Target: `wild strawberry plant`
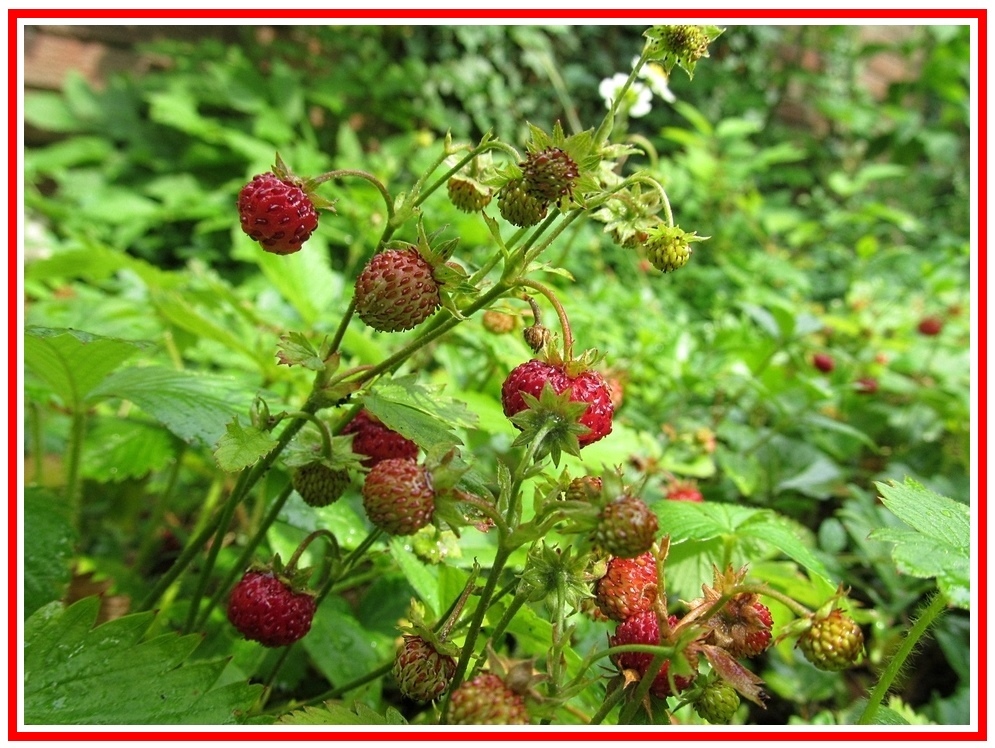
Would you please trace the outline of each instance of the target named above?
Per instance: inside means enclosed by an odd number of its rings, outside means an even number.
[[[130,548],[132,609],[125,615],[91,595],[66,608],[67,563],[55,575],[28,557],[25,694],[27,721],[36,723],[539,724],[732,723],[759,719],[769,697],[762,671],[784,692],[784,668],[803,668],[819,686],[842,671],[885,662],[880,679],[863,679],[869,697],[841,718],[868,723],[896,717],[881,701],[912,649],[947,604],[967,608],[968,519],[963,506],[910,483],[879,486],[885,506],[912,529],[880,516],[848,516],[847,531],[877,522],[875,542],[896,544],[892,568],[939,585],[897,652],[868,650],[864,632],[880,619],[848,594],[841,569],[786,511],[706,498],[698,483],[718,437],[708,426],[669,435],[672,450],[646,455],[647,439],[616,419],[628,378],[653,370],[669,352],[651,351],[628,374],[578,333],[570,318],[591,313],[574,299],[565,260],[579,231],[595,224],[610,246],[658,280],[679,285],[712,239],[677,225],[681,211],[654,151],[628,130],[646,102],[643,83],[682,67],[690,77],[721,30],[686,25],[651,27],[638,57],[608,98],[606,115],[594,128],[529,125],[523,144],[486,134],[473,142],[451,137],[422,151],[418,170],[386,181],[365,163],[333,164],[293,143],[242,185],[228,219],[238,230],[236,252],[259,266],[254,305],[243,304],[208,268],[195,266],[182,283],[150,265],[81,249],[77,256],[113,269],[167,321],[170,364],[124,365],[151,349],[104,324],[95,331],[40,326],[28,328],[25,352],[34,401],[57,400],[68,450],[61,491],[32,487],[24,499],[28,523],[64,558],[100,518],[82,484],[100,462],[83,458],[98,443],[116,464],[164,472],[137,547]],[[783,435],[770,431],[747,450],[728,447],[744,428],[733,408],[757,395],[745,384],[713,405],[722,411],[722,476],[746,498],[758,493],[755,456]],[[808,322],[747,305],[747,313],[778,344],[789,344]],[[258,370],[255,387],[183,365],[203,361],[208,370],[234,358]],[[194,506],[176,496],[182,465],[208,478]],[[348,221],[344,257],[329,257],[325,235]],[[745,366],[761,382],[775,356],[773,348]],[[78,644],[85,658],[64,663],[55,642]],[[820,351],[809,365],[830,377],[835,361]],[[171,464],[142,448],[163,443],[174,452]],[[942,547],[946,552],[932,566],[917,549]],[[919,333],[938,338],[943,327],[923,322]],[[874,395],[868,375],[853,392]],[[442,219],[459,211],[459,233]],[[102,677],[97,693],[83,687],[92,677]],[[128,664],[142,679],[121,678]]]

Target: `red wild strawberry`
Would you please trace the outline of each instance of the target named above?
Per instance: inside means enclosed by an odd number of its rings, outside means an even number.
[[[420,702],[432,701],[440,697],[448,688],[456,669],[456,662],[451,656],[440,653],[430,643],[420,636],[412,635],[404,635],[404,643],[396,656],[392,672],[402,694],[407,698]]]
[[[760,656],[769,647],[772,638],[771,629],[773,622],[769,608],[755,599],[756,595],[736,594],[715,617],[709,620],[709,625],[713,626],[712,638],[735,658]]]
[[[917,326],[919,333],[925,336],[934,336],[939,335],[943,328],[943,321],[937,317],[931,316],[922,319]]]
[[[625,558],[634,558],[647,552],[654,542],[658,528],[658,520],[656,516],[642,500],[631,495],[625,494],[605,505],[598,519],[598,524],[594,532],[594,541],[596,545],[613,556]]]
[[[615,635],[608,638],[611,647],[637,644],[654,646],[660,644],[660,636],[659,625],[656,614],[652,609],[631,617],[618,625]],[[640,679],[645,675],[655,655],[644,652],[626,652],[612,656],[612,660],[620,670],[635,670]],[[661,699],[673,694],[669,681],[669,660],[665,660],[654,678],[650,693]],[[691,676],[674,676],[674,684],[678,693],[689,687],[695,677]],[[668,620],[672,626],[677,624],[677,616],[671,615]]]
[[[307,591],[298,592],[271,572],[248,571],[233,589],[228,602],[227,616],[232,625],[247,639],[256,641],[267,647],[279,647],[294,643],[307,634],[311,626],[316,607],[315,596]]]
[[[448,722],[454,725],[529,725],[529,716],[522,696],[509,688],[499,676],[485,671],[473,679],[460,685],[451,695]]]
[[[696,481],[692,480],[672,480],[666,487],[666,494],[665,499],[673,501],[683,501],[700,503],[704,501],[704,497],[699,489]]]
[[[355,302],[357,314],[367,325],[381,332],[396,332],[412,329],[432,315],[441,305],[439,285],[433,276],[433,268],[416,248],[412,246],[406,249],[390,249],[374,255],[356,280],[355,289]]]
[[[878,381],[875,377],[866,376],[858,379],[855,384],[855,389],[857,393],[870,395],[877,392],[879,385]]]
[[[288,180],[282,180],[270,172],[256,176],[240,190],[237,202],[242,230],[249,236],[260,243],[265,251],[281,255],[297,252],[318,226],[318,215],[311,199],[299,186]]]
[[[412,535],[431,521],[435,507],[435,496],[429,471],[411,459],[387,459],[375,465],[367,475],[362,489],[364,510],[373,524],[390,535]]]
[[[831,355],[824,353],[818,353],[813,356],[813,365],[820,371],[824,373],[829,373],[833,371],[835,367],[835,361]]]
[[[384,425],[381,421],[364,409],[359,412],[342,431],[343,435],[354,434],[352,445],[353,452],[364,457],[362,461],[363,466],[371,468],[385,459],[415,459],[418,454],[418,448],[416,444]]]
[[[528,408],[521,394],[526,393],[538,399],[545,384],[549,384],[558,395],[569,389],[571,401],[587,403],[588,407],[578,421],[591,430],[577,436],[581,448],[602,439],[611,432],[614,409],[609,388],[602,376],[593,370],[586,370],[575,376],[570,376],[563,366],[533,359],[514,368],[509,374],[502,386],[502,402],[505,415],[510,417]]]
[[[602,612],[609,618],[616,621],[623,621],[637,614],[650,610],[657,597],[657,566],[653,555],[647,552],[635,558],[629,559],[615,557],[609,560],[606,573],[595,585],[595,601]]]

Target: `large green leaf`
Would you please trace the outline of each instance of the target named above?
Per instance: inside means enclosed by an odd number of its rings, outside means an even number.
[[[34,327],[25,329],[24,352],[25,368],[45,382],[66,406],[79,411],[86,403],[98,398],[94,391],[104,378],[127,359],[141,350],[150,348],[152,344],[146,341],[132,341],[101,336],[77,330]]]
[[[888,484],[876,483],[883,504],[912,529],[880,528],[871,533],[871,539],[895,542],[892,556],[899,571],[918,578],[935,578],[941,591],[952,605],[966,609],[970,607],[970,509],[965,505],[935,493],[912,479],[906,479],[902,485],[893,481]]]
[[[352,681],[374,670],[393,657],[393,638],[366,630],[353,615],[347,603],[340,597],[328,596],[316,613],[309,635],[302,640],[302,644],[318,669],[330,682],[338,685]]]
[[[70,563],[72,559],[74,536],[68,504],[59,496],[43,488],[29,487],[24,490],[24,536],[30,540],[24,547],[24,616],[28,617],[43,605],[62,598],[71,578]]]
[[[124,616],[93,628],[100,605],[98,597],[88,597],[65,609],[57,602],[39,609],[26,623],[24,654],[24,707],[26,724],[121,725],[156,724],[236,724],[259,696],[263,687],[240,682],[217,688],[213,688],[226,664],[225,660],[186,662],[201,640],[201,635],[181,636],[171,633],[142,640],[156,614],[150,612]]]
[[[111,483],[142,477],[151,472],[164,469],[176,451],[176,441],[169,431],[158,424],[127,418],[101,418],[88,430],[84,447],[85,461],[83,465],[83,475],[88,478]]]
[[[279,724],[312,726],[351,725],[404,725],[408,724],[402,715],[392,707],[388,707],[384,715],[361,703],[354,703],[351,708],[328,701],[321,707],[312,707],[306,706],[301,709],[285,715],[279,720]]]
[[[124,369],[113,374],[92,392],[92,397],[116,397],[130,401],[155,418],[181,439],[190,443],[206,446],[214,445],[225,431],[226,426],[236,414],[243,411],[252,397],[234,379],[154,366]]]

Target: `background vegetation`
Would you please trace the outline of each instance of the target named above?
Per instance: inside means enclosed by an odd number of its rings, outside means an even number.
[[[969,40],[967,27],[912,27],[881,41],[854,27],[728,27],[690,79],[677,69],[670,81],[674,104],[655,98],[651,112],[622,124],[657,165],[681,226],[708,238],[683,270],[663,277],[610,239],[598,222],[579,223],[544,258],[573,276],[547,276],[567,306],[576,340],[600,351],[625,390],[612,437],[584,451],[584,470],[619,466],[649,481],[644,495],[669,529],[663,488],[669,475],[699,480],[709,521],[677,537],[667,580],[675,600],[698,596],[713,563],[749,564],[753,576],[813,607],[835,587],[747,528],[754,510],[771,510],[861,607],[851,611],[866,633],[868,657],[844,675],[816,672],[785,640],[756,667],[770,695],[766,709],[740,707],[739,724],[838,724],[853,720],[853,705],[874,683],[943,574],[901,567],[888,540],[871,537],[873,529],[906,527],[879,499],[879,484],[909,478],[966,506],[970,499]],[[376,244],[384,216],[380,194],[361,183],[325,191],[339,202],[299,256],[266,256],[239,229],[233,201],[241,185],[280,155],[300,174],[361,167],[399,191],[438,157],[447,130],[458,140],[476,140],[488,130],[522,145],[527,123],[596,126],[605,112],[598,83],[628,68],[641,47],[641,27],[330,27],[239,29],[239,39],[160,40],[147,48],[159,65],[141,76],[118,75],[98,89],[71,75],[61,91],[28,94],[24,120],[50,137],[25,152],[26,481],[25,616],[37,636],[53,625],[82,637],[98,610],[87,609],[74,629],[47,604],[100,595],[100,621],[134,611],[233,486],[212,451],[234,415],[246,422],[254,396],[263,394],[273,411],[296,408],[310,381],[274,358],[280,334],[299,329],[316,341],[334,333],[357,273]],[[222,706],[256,699],[246,682],[272,680],[263,723],[389,662],[410,597],[443,599],[456,582],[444,569],[466,569],[489,552],[485,537],[469,533],[373,554],[359,577],[325,601],[310,637],[274,669],[280,655],[240,639],[216,609],[197,640],[184,638],[177,672],[197,671]],[[514,432],[500,410],[500,382],[530,352],[519,336],[491,336],[475,317],[406,366],[468,408],[478,425],[458,431],[482,473],[508,452]],[[937,623],[893,691],[890,714],[910,724],[968,722],[970,613],[956,604]],[[367,528],[355,486],[341,503],[320,511],[290,501],[265,536],[264,548],[287,557],[308,530],[328,526],[346,549],[357,547]],[[220,585],[288,478],[278,465],[234,516],[211,585]],[[435,226],[460,239],[460,259],[471,266],[488,256],[490,237],[479,219],[455,211],[441,190],[423,207]],[[198,574],[180,576],[152,614],[130,625],[133,641],[182,628]],[[347,693],[344,703],[369,721],[392,705],[413,722],[420,713],[401,700],[387,677]],[[376,363],[394,350],[385,335],[350,328],[343,345],[354,364]],[[69,717],[48,702],[32,701],[39,722],[136,720],[87,700]],[[543,654],[539,605],[513,631],[517,655]],[[220,721],[207,698],[157,717],[162,722]],[[574,646],[581,654],[604,642],[605,624],[578,616]],[[604,692],[594,685],[561,720],[594,711]],[[891,81],[868,77],[882,52],[899,64]],[[917,331],[925,316],[943,322],[937,336]],[[830,373],[812,366],[815,353],[833,357]],[[94,655],[112,675],[127,664]],[[772,605],[776,625],[792,614]],[[685,708],[678,720],[701,722]]]

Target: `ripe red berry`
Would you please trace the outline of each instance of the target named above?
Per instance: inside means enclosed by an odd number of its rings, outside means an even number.
[[[412,535],[431,521],[435,507],[435,496],[429,471],[411,459],[387,459],[374,466],[366,477],[362,491],[364,508],[371,522],[389,535]]]
[[[529,725],[529,716],[522,696],[512,691],[496,674],[485,672],[469,681],[463,683],[451,694],[448,722],[454,725]]]
[[[602,439],[611,432],[614,409],[609,388],[603,377],[593,370],[586,370],[575,376],[570,376],[562,366],[533,359],[514,368],[509,374],[502,386],[502,402],[505,415],[510,417],[528,408],[521,393],[526,393],[538,399],[547,382],[558,395],[569,390],[571,401],[587,403],[588,407],[579,420],[589,431],[577,436],[581,448]]]
[[[298,186],[290,181],[280,179],[268,171],[255,177],[240,190],[237,203],[242,230],[249,236],[260,243],[265,251],[281,255],[297,252],[318,226],[318,215],[311,198]]]
[[[704,498],[695,481],[691,480],[672,480],[666,487],[666,493],[665,498],[672,501],[703,502]]]
[[[361,465],[370,468],[387,459],[415,459],[418,454],[418,448],[416,444],[384,425],[381,421],[364,409],[357,414],[342,431],[343,435],[354,434],[352,445],[353,452],[364,457]]]
[[[656,614],[652,609],[633,616],[618,625],[615,635],[608,638],[611,647],[635,644],[660,645],[660,632]],[[641,679],[648,670],[654,655],[644,652],[627,652],[611,656],[619,670],[635,670]],[[654,678],[650,693],[660,698],[672,695],[668,674],[670,661],[666,659]],[[678,693],[689,687],[695,677],[691,676],[674,676],[674,684]],[[668,620],[672,626],[677,624],[677,616],[671,615]]]
[[[232,625],[247,639],[256,641],[267,647],[279,647],[294,643],[307,634],[310,629],[316,608],[315,596],[307,591],[297,592],[271,572],[248,571],[233,589],[228,602],[227,616]]]
[[[867,376],[858,379],[855,384],[856,391],[861,394],[873,394],[877,392],[879,386],[877,378]]]
[[[823,353],[818,353],[813,356],[813,365],[819,370],[825,373],[828,373],[833,371],[835,367],[835,361],[831,355]]]
[[[390,249],[374,255],[356,280],[355,289],[355,302],[357,315],[370,327],[383,332],[396,332],[412,329],[433,314],[441,305],[439,285],[433,276],[432,267],[415,246],[404,249]]]
[[[943,323],[942,319],[932,316],[921,319],[917,327],[919,333],[925,336],[934,336],[939,335],[943,328]]]
[[[602,612],[609,618],[616,621],[623,621],[639,613],[645,612],[651,608],[656,599],[658,586],[656,562],[652,554],[648,552],[630,559],[616,557],[609,560],[605,575],[595,585],[595,601]]]
[[[769,608],[755,599],[754,595],[740,594],[735,596],[708,622],[712,629],[712,640],[727,650],[729,654],[735,658],[760,656],[769,647],[772,639],[771,629],[773,621]]]

